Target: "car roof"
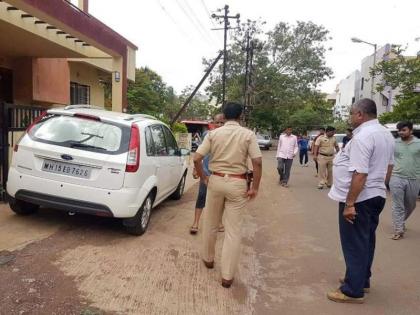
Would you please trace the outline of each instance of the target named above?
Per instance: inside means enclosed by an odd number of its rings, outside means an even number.
[[[165,124],[156,118],[150,115],[142,114],[130,114],[118,112],[109,111],[103,108],[93,106],[89,105],[71,105],[65,107],[48,109],[50,110],[46,111],[51,114],[65,115],[72,116],[75,114],[82,114],[95,116],[100,118],[105,121],[119,123],[125,125],[131,125],[134,121],[135,123],[146,122],[152,122],[156,123]]]

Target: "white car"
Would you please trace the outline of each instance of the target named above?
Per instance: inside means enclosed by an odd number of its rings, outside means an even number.
[[[263,135],[259,134],[258,136],[257,134],[257,140],[259,147],[265,149],[265,150],[269,150],[272,145],[272,141],[270,136],[268,135]]]
[[[337,133],[339,134],[334,134],[335,137],[337,142],[340,149],[341,150],[343,146],[343,138],[347,135],[345,134],[341,134]]]
[[[123,224],[130,233],[140,235],[146,232],[152,209],[168,197],[180,199],[184,191],[187,169],[186,157],[190,150],[179,149],[172,133],[166,125],[150,116],[142,115],[131,115],[107,111],[86,106],[69,106],[61,109],[51,109],[33,123],[15,147],[8,178],[7,189],[11,209],[18,214],[30,214],[37,211],[40,205],[73,213],[83,213],[116,218],[123,218]]]

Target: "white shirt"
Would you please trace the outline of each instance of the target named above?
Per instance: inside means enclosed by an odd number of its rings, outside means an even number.
[[[281,136],[280,134],[278,145],[276,157],[278,158],[289,159],[293,159],[296,154],[297,154],[298,150],[297,136],[293,135],[287,136],[286,134],[282,134]]]
[[[385,176],[386,177],[388,166],[394,164],[394,151],[395,141],[391,134],[386,128],[379,124],[378,119],[365,122],[353,131],[353,137],[339,154],[335,158],[333,162],[333,185],[328,195],[331,199],[341,202],[345,202],[349,191],[352,178],[354,172],[368,174],[365,185],[355,202],[361,202],[379,196],[386,198]]]

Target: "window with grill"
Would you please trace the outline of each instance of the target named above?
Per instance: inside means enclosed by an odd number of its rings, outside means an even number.
[[[71,81],[70,86],[70,102],[72,105],[77,104],[90,104],[90,86],[79,84]]]

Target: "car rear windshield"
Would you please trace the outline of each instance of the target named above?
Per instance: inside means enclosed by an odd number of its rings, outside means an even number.
[[[45,143],[82,150],[108,154],[119,154],[127,151],[128,147],[130,132],[130,128],[100,121],[69,116],[51,115],[44,118],[30,130],[29,135],[33,140]]]

